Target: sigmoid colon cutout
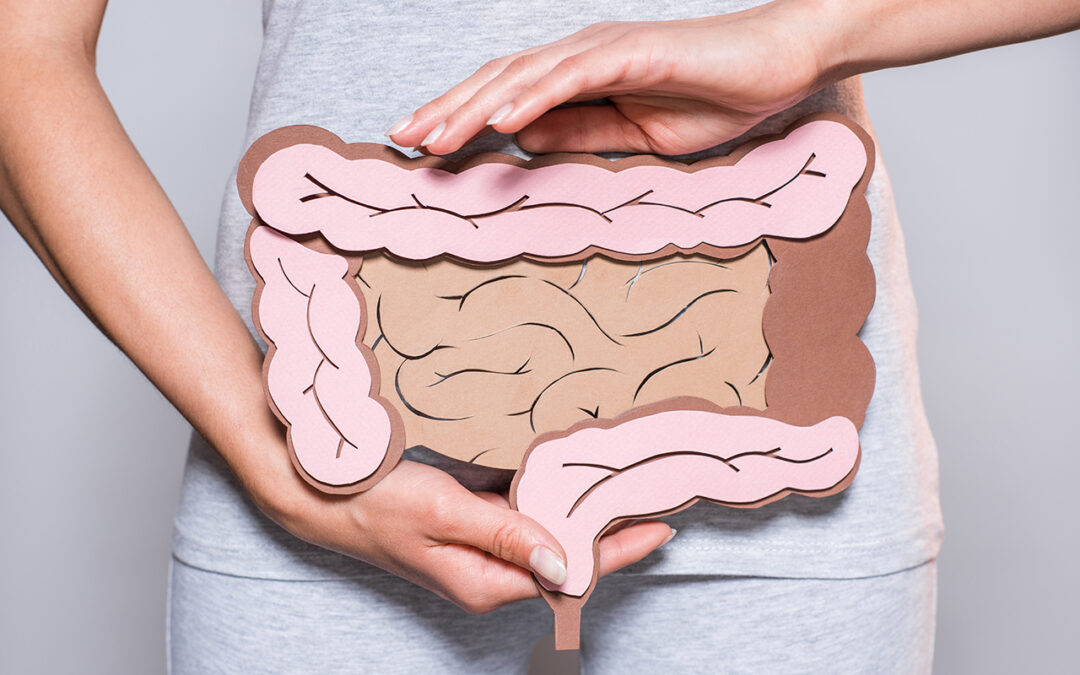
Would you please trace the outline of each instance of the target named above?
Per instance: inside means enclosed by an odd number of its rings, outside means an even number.
[[[510,503],[552,531],[567,552],[567,582],[539,585],[555,612],[559,647],[576,647],[580,608],[596,583],[596,540],[619,520],[671,513],[702,499],[737,507],[761,506],[793,492],[818,497],[837,493],[852,481],[861,457],[857,433],[873,390],[874,364],[857,334],[874,300],[874,277],[866,252],[870,219],[864,193],[873,166],[873,145],[865,131],[839,114],[823,113],[801,119],[783,134],[744,145],[731,155],[682,164],[646,154],[613,161],[590,155],[563,153],[527,160],[487,152],[458,163],[435,157],[411,159],[384,145],[346,143],[319,127],[285,127],[260,138],[245,155],[237,181],[252,220],[245,253],[258,283],[252,306],[256,324],[269,346],[263,370],[269,403],[284,424],[293,464],[309,483],[327,492],[358,492],[391,471],[406,446],[421,445],[464,462],[515,470]]]

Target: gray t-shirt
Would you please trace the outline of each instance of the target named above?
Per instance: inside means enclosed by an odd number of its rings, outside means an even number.
[[[703,503],[665,519],[680,531],[672,543],[622,573],[751,575],[795,577],[854,577],[881,574],[916,565],[937,555],[944,534],[938,498],[937,451],[924,414],[916,362],[916,313],[902,236],[884,163],[880,154],[866,193],[873,218],[868,252],[877,278],[876,302],[860,334],[876,362],[877,384],[861,431],[862,463],[851,487],[824,500],[794,495],[753,511]],[[278,127],[293,124],[319,124],[349,142],[388,142],[382,133],[393,122],[463,79],[487,60],[563,37],[593,23],[606,20],[667,20],[714,15],[762,4],[756,0],[671,1],[623,0],[605,9],[602,3],[471,0],[447,3],[330,2],[326,0],[264,0],[265,37],[254,88],[245,144]],[[259,513],[221,458],[197,435],[193,435],[175,523],[174,554],[189,565],[235,575],[284,579],[320,579],[381,573],[366,564],[302,542]],[[251,301],[254,285],[243,256],[244,237],[250,220],[231,181],[224,192],[215,275],[252,332]],[[688,161],[729,152],[749,137],[777,133],[802,115],[821,110],[841,111],[871,131],[858,78],[828,87],[790,109],[764,121],[742,137],[704,151],[675,158]],[[450,462],[428,451],[410,450],[406,457],[441,465],[472,487],[481,487],[486,477],[478,467]],[[508,135],[493,133],[448,156],[453,160],[484,151],[498,151],[529,158]]]

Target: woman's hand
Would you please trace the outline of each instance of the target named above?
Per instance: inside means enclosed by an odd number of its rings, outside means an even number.
[[[824,86],[849,76],[883,68],[915,64],[988,47],[1045,37],[1080,27],[1080,0],[1029,0],[1025,2],[869,0],[853,3],[840,0],[778,0],[748,10],[706,18],[651,22],[605,22],[591,25],[562,39],[489,61],[472,75],[392,126],[386,133],[398,146],[422,146],[428,154],[445,154],[461,148],[468,140],[492,130],[516,134],[516,144],[530,152],[580,151],[585,152],[619,151],[669,155],[695,152],[735,138],[770,115],[791,106]],[[607,104],[556,108],[559,104],[606,98]]]
[[[674,155],[697,151],[738,136],[766,117],[792,105],[825,84],[818,42],[823,32],[822,19],[806,1],[773,3],[733,14],[686,20],[650,22],[607,22],[591,25],[561,40],[489,61],[464,81],[425,105],[387,132],[401,146],[424,146],[429,153],[443,154],[455,151],[490,124],[497,132],[517,133],[516,142],[530,152],[575,151],[624,151]],[[606,98],[611,104],[553,108],[561,103]]]
[[[301,480],[285,457],[283,443],[274,454],[277,471],[262,466],[261,479],[247,485],[264,511],[293,534],[309,542],[358,558],[420,585],[472,613],[488,612],[513,601],[539,596],[530,569],[558,584],[565,579],[565,555],[555,538],[529,517],[510,509],[505,497],[494,493],[471,493],[445,472],[424,464],[404,461],[367,492],[349,496],[332,496],[317,492]],[[668,539],[673,531],[661,521],[637,522],[600,539],[600,575],[641,559]],[[277,472],[273,481],[264,479]]]

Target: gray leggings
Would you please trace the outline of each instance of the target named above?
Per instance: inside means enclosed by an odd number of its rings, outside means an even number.
[[[930,673],[932,659],[936,600],[936,565],[934,561],[882,576],[848,579],[800,579],[755,577],[614,575],[602,579],[583,613],[581,671],[590,675],[609,673]],[[485,615],[472,616],[422,589],[389,574],[328,581],[282,581],[231,576],[195,568],[172,559],[168,614],[168,659],[174,675],[228,673],[248,675],[258,673],[526,673],[532,646],[552,628],[551,612],[540,599],[517,603]]]

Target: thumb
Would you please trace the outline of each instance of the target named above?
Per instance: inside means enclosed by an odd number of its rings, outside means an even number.
[[[631,95],[611,95],[612,104],[576,106],[551,109],[515,134],[515,142],[522,148],[532,153],[569,152],[622,152],[664,155],[684,155],[709,148],[737,137],[765,118],[765,114],[743,113],[721,108],[705,101]]]
[[[443,534],[448,542],[469,545],[487,552],[496,557],[533,572],[553,584],[560,585],[566,581],[566,563],[565,553],[556,538],[530,517],[513,510],[470,495],[470,506],[459,510],[460,518],[455,518]]]
[[[515,134],[515,143],[524,150],[533,153],[570,152],[621,152],[650,153],[655,151],[650,139],[640,126],[628,118],[614,105],[590,105],[551,109]]]

